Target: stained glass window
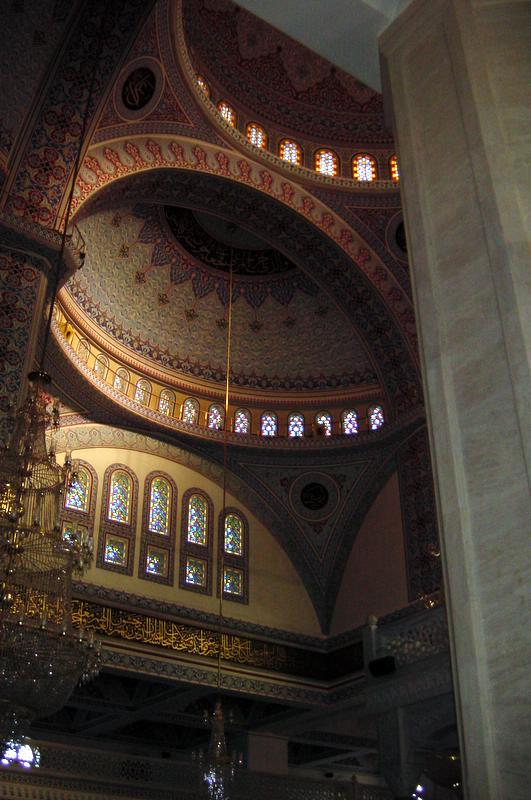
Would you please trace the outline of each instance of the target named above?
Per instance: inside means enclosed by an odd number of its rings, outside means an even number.
[[[82,363],[87,364],[90,353],[90,345],[86,339],[80,339],[77,346],[77,354]]]
[[[375,431],[379,429],[383,426],[385,421],[384,416],[383,409],[381,405],[376,405],[369,408],[368,411],[369,427],[371,431]]]
[[[330,150],[322,149],[315,152],[315,169],[318,173],[334,177],[338,174],[338,159],[335,153]]]
[[[182,411],[182,420],[188,423],[196,424],[198,420],[199,410],[199,405],[198,401],[192,398],[189,398],[184,401]]]
[[[391,178],[394,182],[398,182],[400,179],[400,172],[398,160],[396,154],[391,156],[389,163],[390,167]]]
[[[148,547],[146,557],[146,565],[145,569],[148,574],[156,575],[164,577],[167,575],[168,563],[168,556],[167,551],[152,547]]]
[[[243,595],[243,588],[244,578],[242,570],[232,567],[225,567],[223,570],[223,591],[226,593],[241,596]]]
[[[90,501],[91,478],[87,470],[81,467],[77,471],[74,475],[70,484],[67,490],[65,502],[65,508],[86,513],[88,513]]]
[[[99,353],[96,357],[94,364],[94,371],[102,380],[106,380],[107,375],[108,371],[108,361],[106,357]]]
[[[189,556],[186,559],[185,576],[185,580],[187,584],[205,587],[207,580],[207,562],[204,560]]]
[[[208,97],[210,96],[210,89],[206,81],[202,76],[198,75],[197,74],[196,80],[197,78],[197,83],[202,92]]]
[[[113,388],[125,394],[127,391],[129,386],[130,378],[129,374],[127,370],[123,368],[119,368],[115,375],[113,384]]]
[[[76,522],[68,521],[63,523],[62,532],[63,540],[71,547],[75,546],[82,542],[92,542],[92,538],[89,532],[89,528],[86,526],[80,525]]]
[[[234,432],[242,434],[246,434],[250,432],[250,416],[249,412],[244,409],[239,409],[235,412],[234,419]]]
[[[175,407],[175,397],[174,393],[169,390],[162,390],[159,397],[158,408],[160,412],[169,416],[173,416]]]
[[[359,430],[359,426],[358,415],[355,409],[350,409],[342,413],[342,425],[343,433],[347,435],[352,435],[357,434]]]
[[[129,525],[132,488],[132,482],[130,477],[127,473],[120,470],[117,470],[111,475],[107,516],[110,521],[116,522]]]
[[[326,436],[332,436],[332,419],[331,415],[327,412],[322,412],[316,415],[315,420],[316,425],[321,428]]]
[[[288,419],[288,433],[289,437],[303,437],[305,424],[304,417],[302,414],[291,414]]]
[[[301,165],[302,161],[302,149],[294,140],[284,139],[279,143],[279,154],[281,159],[290,163],[297,165]]]
[[[236,513],[230,513],[225,516],[224,537],[224,552],[230,554],[238,556],[243,555],[243,543],[244,529],[242,520]]]
[[[262,127],[255,123],[249,123],[247,126],[247,138],[250,143],[261,149],[265,149],[267,144],[267,136],[265,131]]]
[[[352,167],[353,179],[357,181],[371,182],[375,180],[377,176],[376,169],[376,161],[372,156],[364,154],[360,154],[353,157],[352,162]]]
[[[236,121],[236,116],[234,110],[224,101],[219,101],[217,108],[220,114],[223,118],[231,127],[235,127]]]
[[[127,566],[128,550],[128,543],[126,539],[107,534],[105,541],[104,561],[107,563],[122,566]]]
[[[151,482],[149,508],[148,528],[150,532],[166,535],[169,533],[171,496],[171,488],[169,483],[164,477],[155,477]]]
[[[136,401],[143,405],[148,405],[150,400],[151,394],[151,386],[148,381],[142,379],[137,382],[135,390],[134,399]]]
[[[194,494],[190,496],[188,504],[188,513],[187,542],[203,546],[207,546],[208,530],[208,511],[207,500],[202,495]]]
[[[261,434],[264,436],[277,436],[277,415],[271,412],[263,414],[261,418]]]
[[[223,426],[224,414],[223,409],[218,404],[214,404],[210,406],[208,413],[208,428],[215,430],[221,430]]]

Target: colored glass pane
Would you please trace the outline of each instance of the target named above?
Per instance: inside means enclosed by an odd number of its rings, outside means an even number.
[[[89,509],[90,495],[90,477],[87,470],[80,468],[74,476],[67,490],[65,502],[65,508],[86,513]]]
[[[182,412],[182,420],[188,423],[194,424],[197,423],[199,408],[197,401],[191,398],[184,401]]]
[[[391,178],[394,182],[398,182],[400,179],[400,173],[398,161],[397,156],[393,155],[390,160],[390,166]]]
[[[204,560],[191,557],[187,557],[186,561],[185,576],[186,583],[203,587],[206,587],[207,565]]]
[[[151,387],[148,382],[140,379],[137,383],[135,390],[134,399],[138,402],[146,406],[149,402],[151,394]]]
[[[216,405],[212,405],[209,409],[208,416],[208,428],[215,430],[221,430],[223,425],[223,419],[224,415],[221,407]]]
[[[247,138],[250,143],[262,149],[265,149],[267,141],[267,137],[265,132],[263,128],[258,125],[254,123],[250,123],[247,127]]]
[[[217,106],[219,112],[222,117],[231,127],[235,127],[236,119],[235,112],[226,102],[222,101]]]
[[[384,416],[383,409],[380,405],[376,405],[369,409],[369,424],[370,430],[375,431],[382,427],[384,423]]]
[[[332,435],[332,419],[330,414],[326,412],[323,412],[316,415],[315,419],[316,425],[320,427],[324,430],[324,435],[328,436]]]
[[[232,567],[225,567],[223,573],[223,589],[225,593],[241,596],[243,595],[243,571]]]
[[[359,430],[359,425],[357,412],[354,409],[343,412],[342,417],[342,421],[343,433],[349,435],[357,434]]]
[[[352,163],[353,167],[353,176],[354,180],[361,181],[370,182],[376,179],[376,167],[374,158],[367,155],[359,155],[354,158]]]
[[[159,398],[158,409],[161,413],[168,415],[173,415],[174,410],[175,406],[175,397],[172,392],[165,390],[164,389],[161,393]]]
[[[208,85],[206,81],[202,76],[198,75],[197,78],[197,83],[202,92],[208,97],[210,96],[210,90]]]
[[[319,150],[315,156],[315,169],[318,173],[330,176],[337,176],[338,166],[337,156],[330,150]]]
[[[234,432],[242,434],[245,434],[249,433],[250,427],[250,416],[248,412],[242,409],[236,411],[234,419]]]
[[[123,566],[127,566],[127,541],[120,538],[108,536],[106,540],[105,546],[104,561],[107,563]]]
[[[277,436],[277,418],[275,414],[271,413],[267,413],[262,415],[261,420],[261,434],[264,436]]]
[[[302,152],[300,146],[295,142],[291,140],[281,140],[279,147],[279,154],[281,159],[288,162],[296,165],[300,165],[302,160]]]
[[[126,394],[128,388],[129,382],[129,373],[124,369],[119,368],[116,373],[113,384],[113,386],[116,390]]]
[[[77,353],[82,363],[87,364],[90,353],[90,344],[85,340],[83,339],[78,342]]]
[[[243,553],[243,522],[240,517],[235,514],[228,514],[225,519],[224,544],[224,549],[226,553],[241,556]]]
[[[167,572],[167,552],[153,548],[148,548],[146,559],[146,573],[162,576],[166,576]]]
[[[207,522],[208,512],[206,499],[200,495],[191,495],[188,506],[188,516],[187,539],[188,542],[204,546],[207,544]]]
[[[94,365],[94,372],[100,377],[104,380],[106,379],[108,370],[108,363],[106,357],[100,354],[96,357]]]
[[[63,539],[69,546],[73,547],[83,542],[93,541],[90,536],[88,527],[69,521],[64,523],[63,522],[62,535]]]
[[[129,524],[131,493],[131,479],[127,473],[121,471],[117,471],[112,474],[110,486],[108,509],[108,519],[112,521],[124,524]]]
[[[291,414],[288,420],[288,435],[291,437],[304,437],[304,416],[301,414]]]
[[[171,492],[171,488],[168,481],[160,476],[152,480],[151,484],[148,528],[150,532],[167,535],[169,531],[169,523]]]

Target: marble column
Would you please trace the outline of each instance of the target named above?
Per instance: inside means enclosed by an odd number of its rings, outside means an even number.
[[[531,344],[529,240],[525,225],[531,201],[529,178],[530,137],[529,100],[531,5],[517,0],[415,0],[380,37],[385,97],[396,136],[401,172],[401,188],[414,287],[438,504],[466,797],[475,800],[522,800],[529,796],[527,683],[528,675],[526,596],[531,510],[529,488],[531,386],[529,365]]]

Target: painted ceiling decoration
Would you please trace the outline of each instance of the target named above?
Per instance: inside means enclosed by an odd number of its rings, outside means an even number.
[[[384,123],[381,95],[284,34],[228,0],[183,0],[183,17],[185,36],[192,62],[199,73],[223,87],[228,96],[237,100],[261,121],[269,120],[281,129],[319,140],[326,144],[365,144],[391,145],[392,138]]]

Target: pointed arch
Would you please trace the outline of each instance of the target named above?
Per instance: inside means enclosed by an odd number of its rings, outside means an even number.
[[[177,487],[173,479],[166,473],[159,471],[153,471],[146,476],[144,487],[141,540],[141,548],[138,572],[140,578],[168,585],[173,585],[176,529]]]
[[[246,518],[240,509],[228,507],[219,514],[218,539],[218,580],[217,595],[222,591],[223,599],[244,603],[249,603],[249,540],[248,523]]]
[[[116,463],[107,467],[104,475],[102,505],[97,560],[97,567],[131,575],[133,571],[134,552],[137,514],[138,480],[135,474],[127,465]]]
[[[180,577],[179,583],[181,588],[205,594],[212,594],[212,563],[213,541],[213,505],[209,496],[202,489],[192,488],[183,494],[182,507],[182,518],[179,573]]]

